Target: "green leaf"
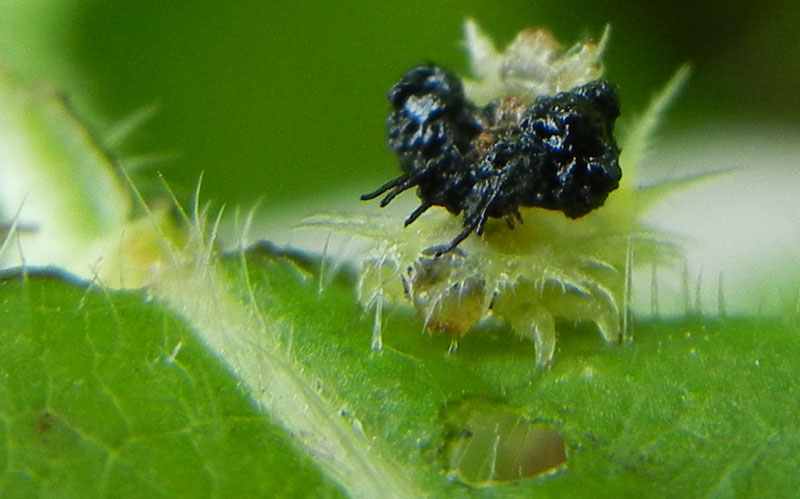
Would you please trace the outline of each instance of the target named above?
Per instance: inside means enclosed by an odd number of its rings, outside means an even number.
[[[112,293],[70,282],[52,272],[6,275],[0,284],[3,324],[0,330],[0,497],[153,497],[335,496],[339,489],[312,464],[309,457],[299,452],[290,437],[252,404],[234,377],[205,348],[179,318],[141,293]]]
[[[519,481],[511,484],[471,483],[493,494],[559,496],[602,490],[611,497],[643,490],[665,496],[707,495],[788,494],[800,487],[791,457],[800,451],[800,424],[794,416],[800,408],[796,385],[797,365],[793,360],[800,352],[800,338],[796,327],[768,319],[702,320],[637,323],[633,344],[607,347],[592,330],[565,328],[552,370],[535,369],[533,345],[513,337],[505,327],[488,328],[462,340],[457,354],[448,354],[449,337],[424,335],[422,322],[401,309],[393,310],[387,320],[382,354],[369,353],[371,321],[353,306],[352,282],[342,278],[327,284],[320,295],[317,281],[291,262],[262,250],[249,253],[249,274],[257,301],[269,307],[269,315],[291,323],[291,334],[283,339],[284,348],[319,381],[323,393],[342,401],[343,411],[366,434],[385,444],[416,481],[440,493],[459,493],[459,469],[448,469],[447,450],[458,433],[456,411],[467,417],[501,411],[516,414],[520,422],[544,422],[556,427],[566,441],[568,465],[554,476]],[[234,275],[242,272],[238,262],[230,262]]]
[[[319,290],[314,260],[282,257],[261,247],[247,253],[247,280],[240,257],[227,260],[227,274],[218,274],[220,288],[233,290],[215,310],[221,321],[202,324],[191,307],[181,310],[196,329],[192,331],[161,302],[138,292],[109,292],[68,282],[51,273],[6,276],[0,288],[4,324],[0,330],[0,396],[2,495],[225,496],[244,494],[328,495],[337,493],[330,480],[350,471],[349,493],[366,478],[357,454],[365,451],[372,471],[392,473],[410,489],[385,488],[382,493],[459,495],[475,487],[492,496],[530,494],[557,496],[603,490],[608,496],[646,491],[669,496],[704,495],[789,494],[798,487],[793,458],[800,450],[799,399],[795,383],[800,345],[797,327],[764,319],[637,323],[634,343],[608,348],[592,330],[565,328],[552,370],[535,369],[533,345],[513,337],[504,326],[487,327],[464,339],[457,354],[448,354],[449,337],[422,334],[422,323],[401,306],[388,314],[382,354],[370,353],[371,319],[356,308],[352,280],[342,274]],[[512,417],[521,425],[544,424],[556,430],[565,441],[567,464],[552,473],[527,479],[509,479],[515,470],[498,470],[495,475],[477,475],[452,457],[470,436],[495,432],[498,441],[508,435],[484,423]],[[249,309],[254,301],[264,312],[261,333],[275,334],[273,346],[248,344],[243,352],[221,351],[206,342],[233,312]],[[296,384],[269,388],[273,395],[295,395],[288,405],[255,391],[245,363],[249,351],[274,364],[254,367],[260,377],[282,370]],[[322,435],[355,452],[340,459],[322,440],[286,421],[304,415],[311,408]],[[472,461],[493,463],[494,454],[479,449],[467,457]],[[248,331],[230,328],[224,334],[238,334],[228,345],[247,339]],[[187,305],[198,293],[193,282],[186,280]],[[365,440],[372,442],[366,451],[358,446]]]

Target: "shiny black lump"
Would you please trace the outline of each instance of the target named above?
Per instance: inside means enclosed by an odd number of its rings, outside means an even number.
[[[363,200],[372,199],[388,191],[379,205],[385,206],[399,193],[414,186],[418,186],[418,195],[423,202],[405,222],[407,226],[433,205],[443,206],[456,215],[462,211],[463,198],[471,191],[473,184],[467,173],[470,167],[466,162],[465,154],[473,149],[472,142],[483,128],[476,116],[477,109],[465,98],[461,81],[454,75],[432,64],[427,64],[408,71],[388,92],[387,97],[393,109],[387,121],[389,146],[398,154],[403,175],[385,184],[372,193],[362,196]]]
[[[560,211],[570,218],[578,218],[603,205],[609,193],[617,188],[621,175],[618,158],[620,152],[613,135],[614,122],[620,113],[617,87],[602,80],[596,80],[552,96],[541,96],[529,107],[512,97],[501,98],[480,109],[466,99],[460,79],[432,63],[411,69],[389,90],[388,97],[392,110],[387,121],[389,145],[398,154],[403,175],[362,196],[363,201],[385,194],[379,205],[385,206],[401,192],[415,186],[421,203],[404,222],[407,226],[433,205],[442,206],[455,215],[463,212],[463,231],[437,253],[450,252],[473,232],[481,234],[488,217],[504,218],[510,227],[522,220],[518,207],[537,207]]]

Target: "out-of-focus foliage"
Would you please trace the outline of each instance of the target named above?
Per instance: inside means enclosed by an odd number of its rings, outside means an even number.
[[[502,45],[527,26],[543,26],[553,31],[557,39],[569,44],[601,33],[607,22],[611,24],[611,42],[606,59],[607,76],[621,86],[623,115],[643,109],[652,92],[682,63],[692,63],[693,74],[674,124],[762,120],[798,123],[800,102],[788,98],[800,84],[800,43],[793,34],[800,20],[791,1],[735,5],[717,0],[697,2],[573,1],[412,1],[401,4],[350,2],[323,3],[246,1],[223,4],[216,2],[96,2],[77,0],[15,0],[4,3],[0,27],[0,60],[31,77],[57,79],[81,105],[81,113],[107,125],[155,102],[160,109],[150,123],[126,143],[125,155],[171,153],[170,160],[156,165],[186,198],[200,171],[206,171],[206,194],[219,201],[264,199],[264,206],[276,206],[297,199],[361,184],[367,187],[396,167],[384,141],[385,91],[410,65],[430,59],[465,74],[468,65],[460,45],[464,18],[473,16]]]

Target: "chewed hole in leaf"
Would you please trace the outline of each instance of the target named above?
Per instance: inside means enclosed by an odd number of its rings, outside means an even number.
[[[448,471],[459,480],[474,486],[487,486],[527,479],[555,472],[567,465],[567,459],[564,439],[559,430],[551,424],[535,422],[519,413],[504,409],[476,406],[471,403],[466,403],[451,415],[448,422],[449,430],[446,439],[444,456]]]

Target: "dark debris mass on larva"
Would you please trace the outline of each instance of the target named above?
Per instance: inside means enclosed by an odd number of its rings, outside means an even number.
[[[603,205],[609,193],[618,187],[622,172],[618,163],[619,149],[613,135],[615,121],[620,113],[617,86],[602,80],[595,80],[552,96],[541,96],[531,105],[526,105],[513,96],[505,96],[480,109],[467,99],[460,78],[433,64],[426,64],[408,70],[387,94],[392,109],[387,122],[389,146],[397,153],[403,174],[361,198],[367,200],[383,195],[380,205],[385,206],[403,191],[415,187],[421,203],[404,222],[408,226],[431,206],[441,206],[454,214],[463,214],[463,230],[438,253],[450,252],[473,232],[481,234],[488,217],[504,218],[510,227],[522,220],[518,207],[535,207],[561,211],[569,218],[578,218]]]

